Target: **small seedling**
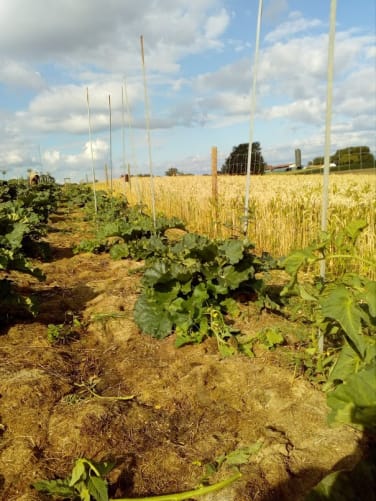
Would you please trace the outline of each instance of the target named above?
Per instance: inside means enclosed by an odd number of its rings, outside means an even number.
[[[107,462],[99,463],[84,458],[76,460],[70,477],[66,479],[48,480],[42,480],[34,483],[33,487],[37,490],[45,493],[56,498],[86,501],[90,501],[92,498],[96,501],[116,501],[110,499],[108,495],[108,484],[105,478],[108,473],[113,469],[115,463]],[[226,487],[241,477],[241,473],[237,472],[228,478],[212,485],[202,486],[196,489],[180,493],[138,498],[119,498],[118,501],[131,501],[136,499],[139,501],[181,501],[202,496],[211,492],[217,491]]]
[[[105,462],[99,463],[84,458],[76,460],[70,477],[66,479],[50,480],[42,480],[33,484],[33,487],[39,491],[47,493],[52,496],[67,499],[79,499],[83,501],[89,501],[93,498],[97,501],[108,501],[107,482],[104,477],[113,469],[114,464],[110,462]]]
[[[78,337],[78,330],[83,326],[77,317],[73,316],[69,321],[61,324],[49,324],[47,328],[47,337],[48,341],[52,344],[63,344],[68,342]]]

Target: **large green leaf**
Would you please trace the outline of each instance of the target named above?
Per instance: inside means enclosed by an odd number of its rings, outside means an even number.
[[[201,267],[200,263],[194,259],[188,258],[180,262],[174,262],[170,263],[169,272],[172,277],[177,280],[181,282],[186,282],[192,279],[192,276],[199,272]]]
[[[74,488],[69,486],[68,480],[63,480],[57,479],[59,480],[41,480],[36,482],[32,484],[35,489],[41,492],[45,492],[57,497],[70,499],[74,497],[76,493]]]
[[[357,464],[353,470],[349,471],[339,471],[333,472],[328,475],[306,496],[304,501],[376,501],[376,488],[375,484],[376,474],[376,456],[374,452],[371,455]]]
[[[219,247],[219,251],[226,257],[227,261],[231,264],[235,264],[239,262],[243,258],[244,252],[244,246],[242,241],[238,240],[225,240]]]
[[[220,284],[226,286],[232,290],[236,290],[240,285],[240,284],[244,282],[253,276],[253,269],[250,267],[246,267],[242,270],[240,267],[236,268],[235,266],[230,265],[224,267],[221,274],[219,281]]]
[[[365,293],[364,298],[368,305],[371,316],[376,318],[376,281],[367,281],[365,284]]]
[[[201,309],[204,304],[206,303],[209,298],[209,294],[206,287],[205,283],[202,282],[193,288],[191,296],[186,299],[185,306],[185,311],[193,311],[198,308]]]
[[[191,233],[187,233],[178,243],[173,246],[172,250],[174,254],[181,257],[190,257],[198,259],[202,262],[206,262],[214,260],[218,253],[218,249],[216,243],[207,238],[207,237]]]
[[[331,409],[328,419],[330,423],[339,423],[360,425],[365,428],[376,429],[376,360],[368,368],[361,371],[348,377],[346,381],[335,389],[327,394],[327,401],[328,405]]]
[[[148,298],[144,295],[141,295],[137,301],[134,310],[134,315],[135,321],[139,327],[143,332],[159,339],[161,339],[170,335],[173,329],[173,324],[169,312],[161,308],[159,304],[155,300]]]
[[[107,482],[103,479],[99,477],[91,476],[88,482],[88,488],[91,496],[97,501],[108,501],[108,493]]]
[[[177,297],[181,289],[179,281],[172,281],[166,284],[159,284],[155,288],[153,293],[154,299],[158,305],[159,304],[163,308]]]
[[[129,246],[125,243],[119,243],[121,244],[116,244],[110,248],[110,255],[112,259],[117,260],[118,260],[130,257],[130,253]]]
[[[293,252],[283,260],[282,264],[288,274],[295,276],[298,272],[302,266],[315,262],[318,258],[315,253],[313,247],[308,247],[304,249],[297,250]]]
[[[170,272],[169,267],[166,263],[162,261],[158,261],[151,264],[146,270],[144,274],[143,280],[143,284],[147,286],[153,286],[158,283],[165,283],[169,282],[173,278]]]
[[[327,386],[337,382],[342,382],[348,378],[352,374],[356,372],[361,360],[357,353],[350,347],[348,343],[345,343],[335,364],[332,370],[328,379]]]
[[[354,242],[356,239],[367,226],[367,221],[362,219],[358,220],[354,220],[348,223],[344,229],[345,232]]]
[[[364,335],[362,338],[362,348],[364,345],[364,356],[362,359],[346,341],[335,364],[329,376],[327,383],[327,387],[329,387],[337,382],[344,382],[350,375],[355,373],[364,368],[376,359],[376,340],[369,336]]]
[[[78,459],[75,463],[74,467],[73,467],[69,484],[72,487],[79,482],[79,481],[84,480],[87,478],[87,474],[85,461],[82,459]]]
[[[29,228],[26,224],[18,222],[14,226],[13,230],[5,236],[8,241],[11,249],[16,250],[21,249],[22,245],[22,241],[25,236],[29,232]]]
[[[361,334],[361,321],[365,318],[365,314],[356,301],[351,291],[342,285],[338,285],[329,289],[328,294],[318,299],[321,306],[323,316],[329,318],[336,320],[341,326],[345,332],[357,348],[360,354],[363,350],[360,336]]]

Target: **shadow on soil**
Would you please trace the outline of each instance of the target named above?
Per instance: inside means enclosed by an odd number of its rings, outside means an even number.
[[[64,323],[67,313],[79,317],[81,312],[85,309],[86,303],[98,296],[91,288],[85,285],[79,285],[72,288],[55,287],[42,291],[33,291],[28,288],[16,288],[16,291],[20,294],[27,296],[31,295],[36,304],[38,322],[45,324],[55,324]],[[1,320],[0,329],[0,335],[5,333],[9,327],[21,321],[22,323],[35,322],[35,317],[23,307],[12,304],[7,306],[2,307],[0,313]]]
[[[60,246],[54,246],[50,245],[51,260],[53,261],[57,261],[61,259],[68,259],[73,257],[74,255],[72,248],[69,246],[64,247]]]
[[[375,437],[365,433],[354,453],[347,456],[334,465],[331,471],[319,469],[304,469],[295,474],[290,471],[291,477],[286,481],[281,483],[274,488],[265,492],[260,492],[259,485],[255,486],[252,482],[247,482],[247,490],[252,496],[253,501],[329,501],[353,501],[363,499],[370,501],[376,501],[376,453],[374,441]],[[336,478],[326,486],[325,493],[309,492],[324,478],[333,472],[338,472]]]

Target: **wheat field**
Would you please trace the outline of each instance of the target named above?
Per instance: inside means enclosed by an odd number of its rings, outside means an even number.
[[[214,200],[212,194],[212,178],[208,176],[184,176],[168,177],[151,178],[134,176],[129,184],[120,179],[112,181],[113,194],[125,196],[131,205],[142,204],[150,214],[152,208],[151,187],[153,183],[155,195],[155,209],[157,214],[161,213],[169,217],[175,216],[183,220],[189,231],[206,235],[212,238],[223,238],[242,235],[244,220],[245,176],[218,176],[218,200]],[[286,255],[292,250],[306,246],[319,236],[321,227],[322,197],[322,175],[270,175],[251,177],[249,208],[249,220],[247,236],[254,243],[257,252],[268,252],[277,258]],[[370,173],[344,174],[334,174],[330,175],[328,217],[328,231],[341,229],[349,222],[356,219],[365,219],[368,225],[358,242],[359,251],[358,256],[368,259],[375,259],[376,247],[376,179],[375,170]],[[98,189],[106,189],[106,183],[98,183]]]

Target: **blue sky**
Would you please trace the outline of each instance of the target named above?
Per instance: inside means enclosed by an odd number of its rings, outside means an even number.
[[[132,173],[148,172],[148,151],[146,139],[144,93],[140,49],[140,34],[144,37],[147,85],[149,95],[153,170],[156,175],[163,175],[168,168],[175,167],[186,173],[207,173],[210,169],[210,149],[217,145],[221,163],[233,147],[249,139],[249,116],[258,0],[50,0],[1,0],[0,12],[0,168],[7,171],[6,177],[25,176],[28,167],[50,172],[60,182],[67,176],[76,182],[90,176],[91,168],[86,93],[88,87],[91,106],[92,141],[97,177],[103,178],[104,164],[110,164],[110,147],[108,95],[112,104],[112,161],[114,177],[123,171],[122,135],[122,86],[126,83],[131,114],[125,113],[125,162],[131,164]],[[264,0],[260,47],[256,113],[254,123],[254,140],[260,141],[265,160],[271,164],[293,162],[295,148],[302,148],[303,164],[324,152],[327,47],[329,24],[330,0]],[[367,145],[375,152],[376,123],[375,0],[338,0],[335,55],[334,109],[332,127],[332,152],[341,147]]]

